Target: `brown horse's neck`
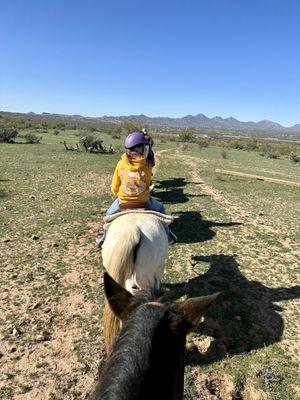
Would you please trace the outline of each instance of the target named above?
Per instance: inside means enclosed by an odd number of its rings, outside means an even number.
[[[169,323],[169,313],[165,312],[165,308],[149,304],[145,307],[139,307],[133,316],[126,321],[103,370],[96,388],[93,399],[100,400],[112,400],[118,398],[126,400],[183,400],[184,353],[186,332],[174,332]]]
[[[186,335],[182,333],[173,334],[169,329],[169,325],[157,330],[153,343],[152,351],[150,361],[150,368],[146,377],[141,397],[145,400],[155,399],[156,400],[183,400],[184,378],[184,358]]]

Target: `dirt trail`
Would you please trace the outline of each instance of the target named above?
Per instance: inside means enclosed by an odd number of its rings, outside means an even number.
[[[165,150],[160,150],[155,153],[155,165],[153,169],[153,175],[155,176],[156,173],[158,169],[160,164],[160,160],[159,156],[164,153],[171,151],[173,149],[163,149]]]
[[[187,165],[191,174],[193,182],[201,183],[202,192],[207,195],[212,197],[215,202],[224,210],[230,215],[233,220],[243,223],[248,220],[249,215],[240,205],[234,204],[227,199],[222,192],[214,188],[209,185],[201,178],[197,164],[199,161],[199,159],[195,157],[183,155],[178,155]]]

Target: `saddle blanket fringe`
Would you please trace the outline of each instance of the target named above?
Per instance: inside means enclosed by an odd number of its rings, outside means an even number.
[[[143,209],[129,209],[114,214],[110,216],[106,216],[103,218],[104,222],[104,226],[102,227],[107,230],[109,226],[112,221],[119,217],[123,215],[127,215],[131,213],[136,214],[146,214],[155,216],[158,220],[159,220],[166,226],[167,226],[173,222],[174,218],[173,216],[160,213],[156,211]]]

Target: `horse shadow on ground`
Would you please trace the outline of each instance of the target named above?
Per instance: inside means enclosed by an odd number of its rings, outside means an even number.
[[[200,182],[190,182],[185,180],[185,178],[171,178],[171,179],[156,181],[155,184],[155,197],[160,201],[166,204],[172,204],[183,203],[188,202],[191,197],[205,197],[205,194],[193,194],[185,193],[183,188],[189,184],[203,184]],[[156,189],[166,189],[159,191]]]
[[[210,363],[233,355],[251,351],[280,341],[284,330],[284,321],[278,312],[283,310],[284,308],[275,304],[277,302],[300,298],[300,286],[272,288],[265,286],[259,282],[248,280],[241,272],[235,256],[221,255],[193,256],[191,260],[192,268],[196,269],[199,262],[209,263],[209,269],[203,274],[184,282],[176,284],[165,284],[168,295],[173,301],[184,295],[191,297],[204,295],[216,292],[222,293],[209,309],[204,322],[198,330],[199,334],[213,338],[209,343],[208,348],[201,348],[201,341],[192,344],[186,355],[186,365],[193,365]]]
[[[217,227],[229,227],[237,225],[241,225],[241,223],[235,222],[216,222],[208,220],[203,220],[200,212],[196,211],[182,211],[171,214],[179,217],[174,220],[171,227],[174,232],[178,238],[178,243],[197,243],[206,241],[212,239],[216,234],[212,228]]]

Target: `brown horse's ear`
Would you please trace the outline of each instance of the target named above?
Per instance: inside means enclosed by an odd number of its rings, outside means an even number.
[[[185,322],[189,323],[191,326],[195,326],[201,322],[204,316],[206,310],[213,301],[219,296],[221,292],[219,292],[214,294],[206,296],[196,297],[188,299],[178,304],[179,308],[183,314],[183,318]]]
[[[106,297],[113,312],[119,319],[124,320],[126,319],[130,311],[130,301],[133,297],[133,295],[120,285],[106,272],[104,274],[104,288]]]

